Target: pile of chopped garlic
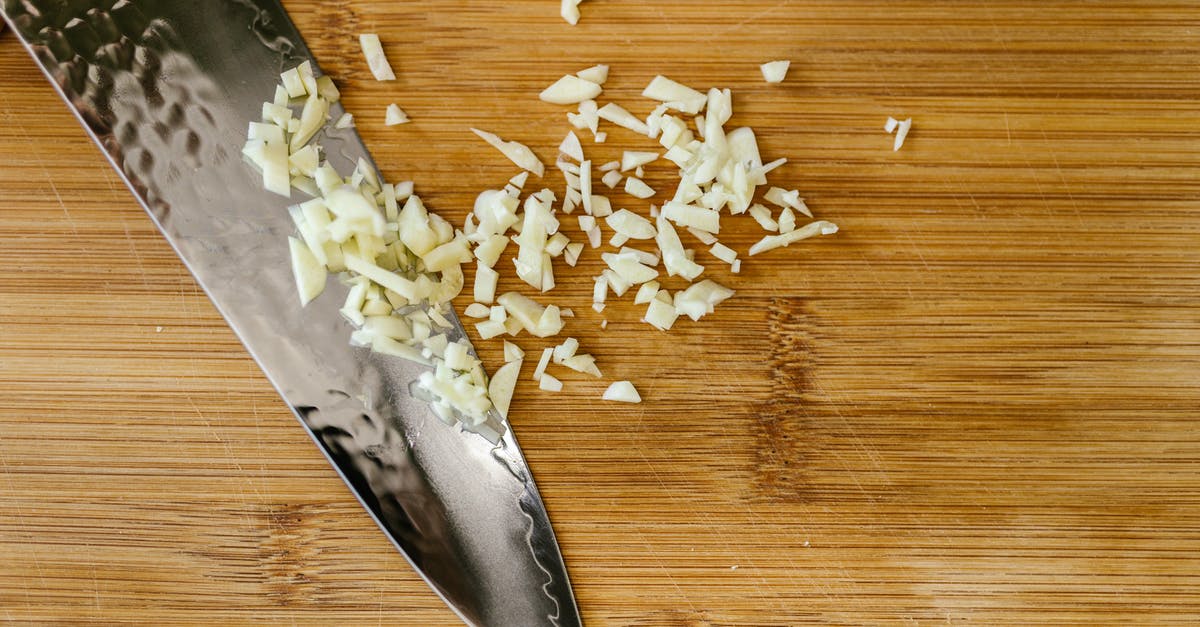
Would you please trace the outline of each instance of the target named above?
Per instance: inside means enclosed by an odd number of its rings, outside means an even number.
[[[420,392],[427,395],[436,414],[448,424],[458,423],[495,441],[504,431],[503,423],[490,415],[495,407],[502,417],[512,392],[506,397],[502,378],[489,380],[466,338],[450,339],[455,335],[451,302],[463,289],[465,280],[461,265],[473,259],[471,246],[464,233],[426,209],[410,182],[394,184],[383,182],[373,167],[363,159],[349,175],[336,171],[313,138],[328,122],[329,108],[340,96],[329,77],[315,77],[309,62],[284,72],[272,102],[263,103],[262,122],[251,122],[243,156],[262,172],[264,188],[289,198],[293,187],[313,198],[288,208],[299,237],[288,237],[292,266],[302,307],[323,293],[329,273],[338,273],[350,290],[340,313],[354,326],[350,343],[431,367],[418,380]]]
[[[663,76],[654,77],[642,95],[658,103],[644,120],[615,103],[597,104],[610,68],[601,64],[561,78],[539,94],[542,101],[576,108],[566,116],[570,126],[554,163],[565,183],[561,200],[550,188],[524,192],[529,175],[544,176],[544,162],[527,146],[478,129],[469,129],[523,170],[501,188],[481,191],[460,230],[426,209],[409,184],[387,185],[364,160],[348,177],[335,172],[311,140],[324,123],[338,92],[325,77],[314,78],[308,63],[284,73],[274,101],[263,105],[263,123],[251,123],[245,154],[262,172],[266,189],[288,196],[291,186],[315,198],[290,208],[300,236],[289,240],[294,272],[302,306],[322,293],[328,272],[339,273],[351,289],[342,313],[355,327],[352,343],[430,366],[418,382],[442,420],[483,432],[502,433],[503,425],[488,423],[490,410],[506,415],[524,359],[523,351],[504,339],[505,364],[489,380],[466,339],[450,340],[450,302],[464,287],[463,263],[475,263],[473,303],[464,310],[482,340],[525,333],[542,339],[561,335],[572,310],[513,290],[498,294],[501,274],[510,266],[500,263],[510,242],[517,244],[511,273],[541,295],[556,287],[555,259],[574,267],[587,249],[612,248],[598,253],[605,267],[594,279],[593,310],[603,312],[610,294],[618,298],[633,290],[633,303],[647,305],[642,322],[665,332],[683,316],[697,322],[734,294],[734,290],[701,276],[706,269],[680,236],[683,231],[706,247],[707,255],[739,274],[742,262],[739,252],[719,240],[723,216],[746,214],[768,233],[746,251],[747,258],[815,236],[837,233],[837,225],[819,219],[798,226],[799,217],[813,218],[798,191],[771,186],[760,197],[779,211],[754,201],[769,174],[787,159],[763,163],[752,128],[725,129],[733,113],[731,91],[713,88],[705,94]],[[532,377],[542,390],[560,392],[564,383],[547,370],[553,365],[603,378],[593,355],[580,352],[576,338],[545,346]],[[659,150],[622,152],[620,159],[597,165],[589,158],[577,133],[588,132],[599,145],[607,138],[602,121],[658,142]],[[678,171],[678,182],[666,201],[649,204],[660,192],[643,181],[645,169],[667,161]],[[648,201],[646,215],[615,204],[596,183],[597,178],[609,189],[620,187],[632,198]],[[642,399],[630,381],[616,381],[604,392],[603,399],[637,403]],[[686,286],[672,290],[663,285],[671,276]],[[304,100],[298,120],[291,107]]]

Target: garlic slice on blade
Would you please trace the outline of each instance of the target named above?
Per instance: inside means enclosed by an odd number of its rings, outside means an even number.
[[[519,358],[510,361],[496,370],[492,376],[488,386],[488,395],[493,405],[503,418],[507,418],[510,405],[518,379],[523,360]]]
[[[325,288],[327,277],[327,272],[325,268],[312,253],[308,246],[294,237],[289,237],[288,240],[293,274],[297,287],[302,307],[306,305],[319,295]]]

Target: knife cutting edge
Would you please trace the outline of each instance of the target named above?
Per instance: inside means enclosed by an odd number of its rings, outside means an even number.
[[[278,196],[268,193],[239,156],[246,120],[256,119],[264,94],[283,69],[313,58],[282,6],[274,0],[223,0],[211,4],[169,0],[103,0],[95,3],[54,0],[3,0],[3,16],[18,36],[364,507],[417,571],[466,623],[485,625],[580,625],[581,620],[548,515],[511,429],[491,441],[444,425],[425,403],[407,392],[424,367],[348,345],[349,330],[337,310],[347,288],[331,281],[327,295],[301,309],[296,306],[286,238],[295,229]],[[370,155],[352,128],[325,135],[329,158],[341,170]],[[455,318],[455,333],[466,337]]]

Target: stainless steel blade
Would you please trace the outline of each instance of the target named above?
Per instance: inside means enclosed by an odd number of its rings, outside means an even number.
[[[239,156],[247,121],[257,118],[281,71],[312,57],[281,5],[272,0],[223,0],[205,3],[182,0],[3,0],[3,14],[279,391],[373,518],[438,594],[468,623],[506,626],[581,624],[567,573],[544,506],[511,430],[494,445],[483,437],[446,426],[407,391],[422,367],[348,346],[349,329],[337,312],[346,289],[331,282],[328,293],[302,310],[297,305],[285,238],[294,231],[283,199],[262,190],[260,177],[244,164]],[[353,129],[333,132],[320,139],[338,168],[347,172],[359,157],[370,157]]]

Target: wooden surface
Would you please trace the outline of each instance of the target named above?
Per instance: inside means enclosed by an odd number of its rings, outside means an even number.
[[[528,143],[548,160],[566,128],[562,108],[536,102],[537,91],[563,73],[603,61],[613,67],[605,96],[644,116],[651,106],[636,94],[659,71],[698,87],[732,87],[736,121],[757,127],[766,158],[792,158],[773,180],[801,190],[816,213],[842,226],[837,236],[749,260],[738,278],[708,266],[740,292],[714,316],[666,335],[650,331],[629,304],[609,307],[607,334],[587,305],[596,259],[560,277],[556,300],[582,314],[567,326],[612,377],[636,379],[647,402],[631,408],[598,402],[601,385],[572,378],[561,395],[525,388],[512,418],[552,515],[585,616],[592,625],[1190,623],[1200,622],[1200,39],[1200,8],[1194,2],[992,3],[588,1],[577,29],[557,19],[557,3],[371,2],[286,2],[325,69],[339,81],[364,136],[389,179],[413,178],[429,205],[458,222],[479,190],[500,184],[516,170],[465,130],[473,124]],[[10,33],[2,33],[0,54],[0,617],[16,623],[453,624],[454,620],[363,513]],[[400,79],[390,84],[370,82],[354,36],[380,32]],[[598,163],[648,143],[612,128],[608,145],[588,149]],[[910,141],[896,154],[881,128],[887,115],[916,119]],[[779,57],[793,60],[786,84],[766,86],[756,65]],[[415,123],[383,128],[384,105],[400,102]],[[757,227],[731,220],[729,242],[744,252]],[[658,163],[648,181],[663,184],[669,171]]]

